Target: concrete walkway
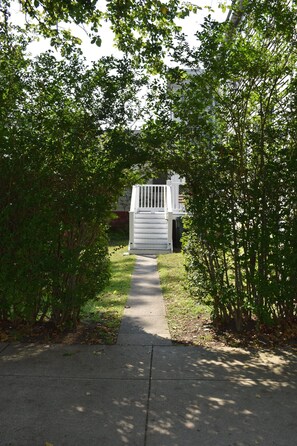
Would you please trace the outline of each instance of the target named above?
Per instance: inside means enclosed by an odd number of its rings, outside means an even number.
[[[297,435],[297,381],[296,377],[297,361],[293,351],[249,351],[229,348],[211,349],[170,345],[168,330],[158,303],[162,306],[154,259],[140,257],[137,262],[133,285],[117,346],[85,346],[0,344],[0,446],[43,446],[47,444],[57,446],[116,446],[120,445],[155,446],[295,446]]]
[[[169,330],[165,315],[165,307],[161,290],[159,276],[157,269],[157,261],[155,256],[137,256],[136,263],[131,285],[131,289],[122,321],[118,338],[117,344],[122,345],[171,345]]]

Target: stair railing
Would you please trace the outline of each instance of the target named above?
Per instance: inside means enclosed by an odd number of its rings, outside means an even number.
[[[177,179],[179,180],[169,179],[171,180],[167,180],[167,185],[171,187],[172,203],[173,209],[173,213],[182,214],[186,213],[185,212],[184,198],[183,194],[180,193],[180,186],[185,184],[185,183],[184,179]]]
[[[166,184],[165,189],[165,217],[168,222],[168,240],[167,242],[169,247],[171,251],[173,250],[172,235],[173,237],[172,230],[173,213],[172,198],[172,191],[170,186]]]
[[[166,185],[138,185],[139,191],[139,195],[137,208],[138,210],[150,212],[165,211],[165,203]]]
[[[137,204],[139,201],[139,186],[137,185],[133,185],[132,189],[131,200],[129,216],[129,249],[133,248],[134,244],[134,230],[135,212],[137,212]]]
[[[130,212],[138,212],[136,211],[151,212],[157,211],[164,212],[172,212],[172,198],[171,187],[166,185],[134,185],[132,189],[131,203],[130,208]]]

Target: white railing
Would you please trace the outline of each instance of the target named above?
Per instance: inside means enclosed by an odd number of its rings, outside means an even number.
[[[173,197],[171,189],[171,186],[165,185],[134,185],[132,191],[131,204],[130,208],[130,212],[144,211],[148,211],[173,212]]]
[[[173,242],[172,225],[173,215],[172,200],[171,187],[167,185],[166,187],[165,202],[165,217],[168,222],[168,248],[169,246],[172,252],[173,246],[172,247]]]
[[[167,190],[167,185],[136,185],[137,189],[136,196],[135,201],[136,199],[136,209],[140,211],[165,211],[165,206]]]
[[[183,197],[180,193],[180,183],[168,181],[166,185],[133,185],[131,201],[130,212],[144,211],[151,212],[163,211],[167,212],[171,206],[171,212],[185,214],[185,207],[183,201]]]
[[[167,185],[171,187],[172,203],[173,213],[176,214],[184,214],[185,212],[184,197],[180,193],[180,186],[186,183],[184,181],[182,178],[180,181],[179,176],[175,175],[171,180],[167,180]],[[177,181],[174,178],[175,176],[178,177]]]
[[[137,211],[136,204],[138,202],[139,198],[139,191],[138,186],[134,185],[132,189],[131,202],[130,206],[129,219],[129,245],[133,244],[134,240],[134,230],[135,212]]]

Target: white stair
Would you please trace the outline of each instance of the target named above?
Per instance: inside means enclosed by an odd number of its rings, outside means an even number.
[[[151,254],[168,253],[172,252],[172,205],[171,190],[169,186],[165,185],[134,185],[132,191],[131,202],[129,216],[129,254]]]
[[[168,222],[165,212],[143,212],[139,211],[134,214],[134,235],[133,240],[130,240],[129,251],[132,254],[155,254],[172,252],[172,242],[168,240]]]

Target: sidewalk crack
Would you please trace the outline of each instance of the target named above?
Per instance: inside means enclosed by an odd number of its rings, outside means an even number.
[[[144,442],[144,446],[147,446],[147,442],[148,424],[149,417],[150,403],[151,394],[152,374],[153,357],[154,353],[154,345],[152,345],[152,348],[150,362],[149,381],[148,395],[146,408],[146,412],[145,431]]]

